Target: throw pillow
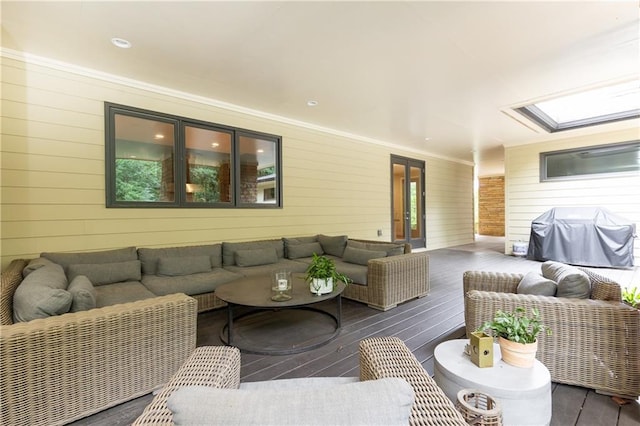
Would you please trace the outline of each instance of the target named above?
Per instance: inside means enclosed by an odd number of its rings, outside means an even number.
[[[43,257],[39,257],[31,260],[23,270],[22,272],[23,278],[25,278],[32,272],[46,265],[50,265],[55,263]]]
[[[344,250],[346,246],[348,237],[346,235],[338,236],[328,236],[320,234],[318,236],[318,240],[320,243],[324,252],[324,253],[342,258]]]
[[[41,267],[28,274],[17,288],[14,294],[13,307],[14,323],[28,321],[39,318],[44,318],[65,313],[69,311],[72,301],[72,296],[66,289],[68,283],[62,266],[53,263]]]
[[[178,257],[160,257],[158,260],[157,271],[157,275],[166,276],[180,276],[208,272],[212,271],[210,256],[202,255],[200,256]]]
[[[66,290],[72,295],[72,303],[69,311],[74,312],[83,311],[96,308],[97,304],[96,302],[97,296],[96,291],[89,279],[83,275],[77,275],[71,282]]]
[[[344,262],[353,263],[361,265],[367,265],[369,260],[377,258],[382,258],[387,256],[387,251],[378,251],[362,249],[347,246],[344,251],[343,258]]]
[[[312,242],[310,243],[302,243],[290,245],[287,246],[287,254],[289,259],[294,259],[310,257],[314,254],[320,255],[324,254],[321,244],[318,242]]]
[[[527,294],[549,296],[554,296],[556,293],[557,286],[556,282],[546,278],[534,271],[531,271],[524,276],[518,285],[516,292],[519,294]]]
[[[191,386],[178,389],[167,399],[167,405],[173,414],[173,420],[176,425],[194,425],[198,424],[219,425],[362,425],[407,425],[415,396],[413,389],[405,380],[398,378],[386,378],[382,379],[336,385],[330,388],[273,390],[254,390],[222,389],[200,386]]]
[[[85,275],[91,282],[95,286],[120,282],[131,281],[141,281],[141,266],[140,261],[136,260],[119,262],[109,263],[85,264],[70,264],[68,270],[69,279],[72,280],[78,275]]]
[[[237,250],[235,253],[235,263],[240,267],[264,265],[278,263],[278,258],[276,250],[272,248],[261,248],[263,249],[241,250]]]
[[[557,262],[551,261],[547,261],[542,264],[542,275],[546,278],[553,280],[557,283],[557,288],[556,297],[575,298],[589,298],[591,290],[590,280],[586,273],[572,266]]]

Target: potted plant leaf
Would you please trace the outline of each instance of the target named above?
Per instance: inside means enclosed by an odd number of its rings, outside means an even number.
[[[310,291],[315,294],[320,295],[330,293],[333,291],[338,281],[342,281],[347,285],[353,281],[345,275],[337,272],[335,263],[332,259],[325,256],[314,253],[312,260],[307,269],[305,279],[310,285]]]
[[[551,330],[542,324],[538,310],[533,308],[531,317],[526,316],[526,310],[522,307],[516,307],[514,312],[497,311],[493,320],[485,322],[477,331],[485,331],[489,330],[491,335],[498,338],[498,342],[500,346],[503,361],[509,364],[520,367],[532,367],[537,350],[538,336],[541,332],[546,331],[547,335],[551,335]]]
[[[622,289],[622,301],[632,307],[640,310],[640,289],[636,286],[632,287],[626,287]]]

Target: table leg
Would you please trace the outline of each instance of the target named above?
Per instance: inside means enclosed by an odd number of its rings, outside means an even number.
[[[342,308],[341,295],[339,294],[336,299],[337,299],[337,328],[339,329],[341,328],[341,324]]]
[[[228,306],[227,313],[227,345],[232,346],[232,340],[233,318],[233,304],[231,303],[227,303],[227,308]]]

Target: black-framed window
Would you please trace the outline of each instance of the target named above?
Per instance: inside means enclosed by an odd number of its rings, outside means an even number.
[[[273,135],[105,102],[106,207],[188,207],[226,208],[241,207],[272,208],[282,207],[281,137]]]
[[[627,174],[640,174],[640,141],[636,140],[622,143],[585,147],[549,152],[540,153],[540,181],[579,179]]]

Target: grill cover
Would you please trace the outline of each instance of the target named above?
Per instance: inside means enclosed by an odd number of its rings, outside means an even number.
[[[527,259],[543,261],[550,260],[577,265],[599,267],[634,267],[634,248],[635,224],[603,208],[597,207],[560,207],[549,210],[532,221]]]

